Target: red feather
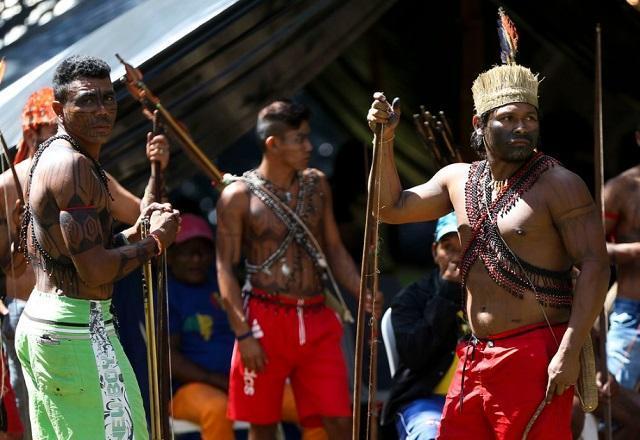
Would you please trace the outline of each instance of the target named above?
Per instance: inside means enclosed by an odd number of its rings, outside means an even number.
[[[509,47],[509,53],[507,54],[503,54],[503,59],[505,55],[507,59],[502,62],[514,63],[518,48],[518,34],[515,25],[505,12],[503,8],[499,8],[499,19],[498,23],[502,31],[498,30],[506,40]]]

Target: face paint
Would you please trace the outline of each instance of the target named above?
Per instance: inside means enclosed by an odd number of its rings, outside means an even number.
[[[114,125],[117,113],[117,106],[114,89],[109,78],[80,78],[70,83],[67,95],[67,99],[63,107],[63,124],[65,129],[70,135],[79,140],[81,144],[90,145],[100,145],[106,142],[110,136]]]
[[[309,140],[310,128],[308,121],[303,121],[299,128],[287,131],[280,139],[280,147],[279,149],[281,161],[296,171],[304,170],[308,165],[313,148]]]
[[[537,146],[539,137],[539,126],[537,114],[537,110],[529,104],[521,103],[515,103],[498,108],[490,117],[484,132],[487,150],[496,159],[508,162],[520,162],[526,160]]]

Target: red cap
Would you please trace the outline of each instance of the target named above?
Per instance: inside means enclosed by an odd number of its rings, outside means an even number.
[[[202,217],[190,213],[181,214],[180,229],[175,239],[175,243],[179,244],[194,238],[204,238],[214,243],[214,239],[212,231],[208,224]]]

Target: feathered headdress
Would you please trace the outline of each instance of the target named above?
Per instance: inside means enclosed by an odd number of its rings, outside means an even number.
[[[18,149],[14,161],[15,165],[28,157],[28,147],[24,139],[25,133],[29,130],[37,131],[41,125],[52,124],[56,124],[57,116],[52,107],[52,103],[54,100],[54,93],[52,87],[44,87],[31,94],[28,99],[22,111],[22,125],[23,137],[18,144]]]
[[[514,24],[506,14],[503,8],[499,7],[498,14],[497,27],[501,53],[501,59],[503,64],[516,64],[516,56],[518,48],[518,34]]]
[[[514,24],[506,14],[503,8],[499,8],[498,15],[498,33],[501,51],[500,55],[503,65],[497,66],[479,75],[473,83],[472,90],[476,112],[479,116],[490,110],[510,103],[523,102],[538,107],[538,76],[525,67],[516,64],[516,56],[518,48],[518,35]]]

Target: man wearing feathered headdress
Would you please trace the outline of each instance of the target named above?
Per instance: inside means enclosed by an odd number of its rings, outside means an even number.
[[[381,145],[380,217],[386,223],[402,223],[433,220],[454,209],[459,225],[458,230],[464,251],[460,267],[466,299],[465,309],[473,335],[458,347],[459,365],[447,396],[438,438],[542,438],[571,439],[570,421],[574,388],[580,372],[580,353],[595,319],[603,304],[609,277],[609,268],[601,219],[587,188],[579,177],[539,151],[538,77],[527,68],[514,63],[518,37],[510,20],[500,12],[500,32],[503,37],[503,64],[478,75],[472,87],[475,109],[472,142],[485,159],[471,164],[453,164],[441,169],[429,182],[403,191],[394,163],[392,146],[400,108],[390,104],[382,93],[376,93],[367,118],[371,127],[382,123]],[[572,280],[573,267],[581,270]]]

